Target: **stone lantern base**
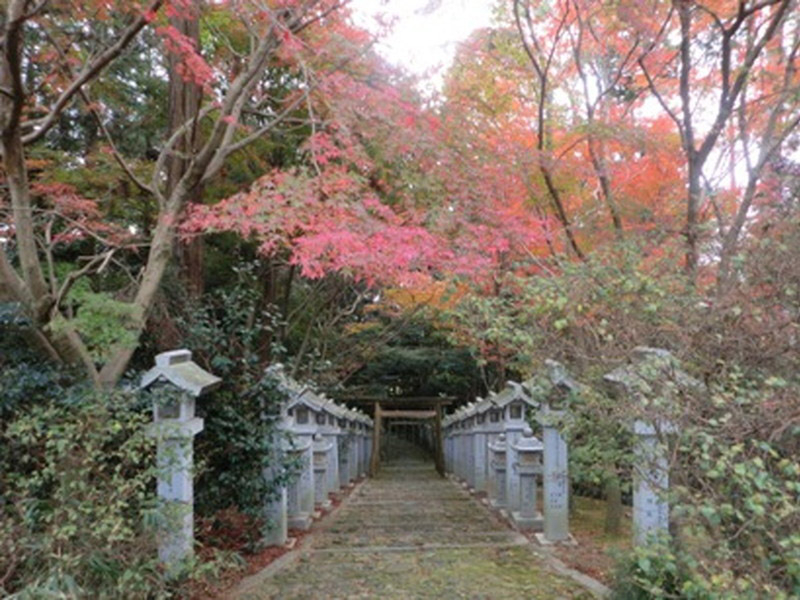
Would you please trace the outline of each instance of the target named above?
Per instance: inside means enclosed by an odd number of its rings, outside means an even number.
[[[518,511],[511,512],[511,519],[517,528],[522,531],[535,531],[539,532],[544,530],[544,519],[541,513],[537,512],[535,516],[524,516]]]
[[[312,516],[307,513],[300,513],[294,515],[289,519],[288,524],[289,528],[298,530],[303,531],[307,531],[311,526],[312,520]]]

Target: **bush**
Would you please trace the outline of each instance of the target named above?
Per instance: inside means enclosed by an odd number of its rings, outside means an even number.
[[[775,378],[764,381],[745,381],[734,374],[711,387],[709,394],[686,397],[684,414],[671,467],[671,514],[673,537],[671,542],[659,541],[648,547],[636,549],[622,564],[616,587],[618,598],[682,598],[704,600],[727,598],[761,598],[784,599],[800,597],[800,416],[796,402],[800,387]]]
[[[232,390],[217,392],[214,403],[206,403],[200,408],[206,424],[203,434],[197,438],[196,453],[203,465],[196,482],[195,506],[198,515],[209,521],[224,520],[234,512],[250,518],[249,527],[244,528],[249,534],[243,544],[233,546],[238,549],[252,551],[258,548],[265,527],[272,525],[263,521],[265,501],[295,474],[289,461],[276,471],[282,474],[272,480],[267,480],[263,475],[278,454],[272,446],[280,439],[274,435],[274,422],[263,418],[264,414],[286,399],[276,380],[266,375],[245,394],[239,395]],[[216,527],[213,543],[224,548],[231,547],[231,540],[223,540],[226,530]],[[243,527],[236,527],[230,531],[239,531]]]
[[[4,449],[0,462],[2,489],[0,523],[0,592],[13,598],[66,597],[125,598],[164,597],[167,593],[160,575],[151,527],[155,520],[154,449],[143,428],[149,417],[135,396],[124,393],[102,394],[70,387],[65,398],[20,406],[0,431],[0,444]]]

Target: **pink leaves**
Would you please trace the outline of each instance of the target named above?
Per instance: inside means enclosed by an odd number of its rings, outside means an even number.
[[[32,195],[41,197],[43,209],[40,214],[53,224],[58,224],[52,230],[52,244],[63,243],[67,244],[84,239],[90,235],[95,237],[104,236],[109,244],[120,243],[130,235],[121,228],[107,223],[96,201],[79,196],[76,189],[71,185],[59,183],[32,183],[31,188]]]
[[[172,25],[156,27],[156,33],[163,39],[166,50],[177,58],[178,63],[176,69],[179,76],[187,82],[193,83],[201,87],[206,88],[216,79],[212,67],[198,54],[193,40],[180,32]]]

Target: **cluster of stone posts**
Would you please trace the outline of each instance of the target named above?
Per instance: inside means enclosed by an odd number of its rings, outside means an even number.
[[[285,491],[279,489],[275,497],[268,499],[265,513],[269,519],[271,528],[266,541],[272,546],[286,543],[289,529],[307,530],[314,519],[331,506],[331,498],[366,476],[372,441],[372,420],[363,413],[346,408],[287,377],[280,366],[276,365],[269,370],[289,399],[280,409],[279,425],[277,429],[281,432],[277,464],[282,464],[288,458],[289,469],[297,470]],[[278,473],[273,471],[264,475],[274,481]]]
[[[444,419],[446,469],[468,489],[483,497],[483,501],[506,516],[521,530],[542,532],[540,538],[544,543],[572,542],[568,528],[568,493],[567,446],[559,431],[557,417],[562,413],[550,404],[554,399],[534,386],[510,381],[502,392],[463,407]],[[534,436],[530,423],[542,428],[542,440]],[[548,389],[563,385],[566,381],[552,381]]]
[[[534,530],[541,543],[574,543],[569,533],[569,494],[568,449],[563,430],[569,416],[563,401],[571,395],[580,395],[583,388],[570,378],[563,366],[554,361],[545,361],[545,368],[541,374],[522,384],[509,382],[503,391],[462,407],[443,420],[446,471],[474,493],[485,496],[484,501],[507,516],[522,530]],[[638,545],[646,544],[655,536],[666,535],[669,529],[669,483],[668,446],[677,429],[669,415],[675,407],[674,396],[677,389],[698,388],[701,384],[684,373],[668,350],[639,347],[633,350],[631,363],[604,375],[605,386],[616,396],[630,399],[631,414],[626,417],[635,436],[633,482],[633,518],[634,542]],[[540,431],[541,441],[532,434],[531,423]]]
[[[288,528],[308,529],[314,517],[331,506],[331,497],[366,475],[371,448],[372,420],[363,413],[351,410],[311,391],[285,376],[281,366],[269,369],[288,399],[276,410],[264,411],[262,418],[271,421],[271,459],[263,475],[268,482],[291,482],[287,485],[277,485],[272,495],[264,499],[264,514],[270,526],[264,540],[267,545],[281,545],[288,542]],[[158,554],[168,573],[176,576],[185,568],[193,553],[193,437],[203,430],[203,420],[195,416],[195,400],[218,386],[222,381],[193,362],[191,351],[177,350],[160,354],[156,358],[156,365],[143,376],[140,387],[163,391],[154,396],[154,421],[149,432],[157,441],[158,482],[157,491],[161,505],[161,525],[158,534]],[[287,463],[296,472],[292,475],[285,473]]]
[[[562,400],[581,390],[558,362],[546,361],[546,372],[522,385],[511,381],[502,392],[464,406],[442,420],[445,470],[513,521],[521,530],[534,530],[542,543],[572,542],[568,526],[568,448],[562,431],[566,415]],[[263,418],[272,421],[271,436],[272,459],[264,473],[265,480],[291,483],[277,485],[274,494],[265,499],[264,513],[271,526],[264,541],[269,545],[286,544],[289,528],[308,529],[313,519],[330,506],[331,497],[366,476],[371,452],[373,422],[366,414],[346,408],[287,378],[279,365],[269,370],[288,399],[276,411],[264,412]],[[217,387],[222,381],[193,363],[188,349],[158,354],[155,366],[143,376],[141,388],[161,388],[165,393],[156,395],[151,435],[157,439],[158,491],[163,515],[159,539],[159,557],[171,574],[179,572],[193,554],[193,437],[203,430],[203,420],[195,416],[195,399]],[[629,396],[642,410],[630,420],[636,439],[633,496],[634,540],[638,545],[669,531],[667,446],[677,427],[668,419],[671,388],[661,385],[665,380],[684,388],[701,385],[680,370],[668,351],[642,347],[634,350],[632,363],[603,377],[613,394]],[[531,423],[541,430],[541,440],[534,436]],[[287,478],[285,464],[297,472]],[[421,435],[431,437],[432,432],[425,430]]]

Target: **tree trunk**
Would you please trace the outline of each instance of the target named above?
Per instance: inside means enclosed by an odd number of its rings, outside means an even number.
[[[608,473],[605,483],[606,511],[604,529],[607,534],[614,535],[619,535],[621,532],[621,526],[623,510],[620,481],[617,473]]]
[[[132,328],[139,334],[144,330],[148,314],[153,304],[164,274],[171,260],[177,235],[176,228],[180,211],[188,194],[184,181],[181,181],[172,193],[163,212],[160,216],[153,233],[150,249],[140,284],[133,302]],[[99,382],[103,387],[113,387],[123,375],[138,343],[131,346],[119,346],[115,348],[111,357],[100,371]]]
[[[700,180],[702,171],[702,167],[695,158],[693,151],[689,160],[689,181],[687,203],[687,218],[685,235],[686,241],[686,260],[685,269],[690,281],[695,282],[699,260],[699,210],[701,194],[701,185]]]
[[[187,79],[181,72],[182,59],[171,52],[169,60],[168,128],[170,136],[191,119],[197,119],[202,99],[202,88],[196,83]],[[202,236],[196,236],[184,243],[175,245],[175,252],[181,279],[185,283],[188,293],[195,298],[203,294],[204,286],[204,245]],[[175,152],[169,159],[167,165],[167,194],[170,194],[186,172],[191,158],[199,148],[199,136],[198,125],[195,120],[195,126],[187,129],[185,133],[175,145]],[[172,16],[169,23],[198,47],[200,39],[200,18],[202,3],[198,1],[191,6],[192,14],[187,16]],[[188,205],[203,203],[203,186],[199,185],[192,190],[187,200]]]

